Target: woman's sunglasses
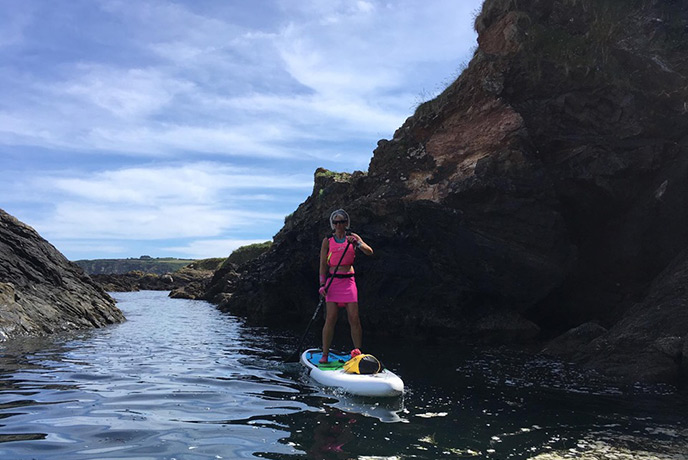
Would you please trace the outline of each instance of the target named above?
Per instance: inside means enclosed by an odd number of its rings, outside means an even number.
[[[333,224],[337,225],[338,224],[345,224],[349,222],[346,220],[335,220],[334,219]]]

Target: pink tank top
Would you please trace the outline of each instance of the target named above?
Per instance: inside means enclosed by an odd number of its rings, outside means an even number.
[[[353,265],[355,257],[355,247],[350,244],[343,258],[342,257],[343,252],[347,246],[347,242],[346,240],[342,243],[336,242],[334,237],[330,237],[329,240],[328,265],[331,267],[336,267],[341,258],[340,266]]]

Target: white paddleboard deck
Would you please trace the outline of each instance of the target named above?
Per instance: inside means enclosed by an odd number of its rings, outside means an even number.
[[[300,360],[307,370],[311,378],[325,386],[339,388],[350,394],[362,396],[379,397],[392,397],[401,395],[404,391],[404,384],[400,377],[387,369],[375,374],[359,374],[344,372],[343,366],[350,357],[346,354],[329,352],[329,362],[325,364],[318,364],[322,356],[322,351],[318,349],[309,349],[302,353]]]

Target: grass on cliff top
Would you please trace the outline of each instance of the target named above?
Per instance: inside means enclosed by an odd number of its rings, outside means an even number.
[[[345,172],[336,172],[332,171],[322,168],[317,168],[315,175],[316,178],[330,178],[337,182],[349,182],[353,174]]]
[[[221,266],[225,267],[228,263],[232,263],[236,265],[241,265],[251,260],[256,258],[268,250],[272,245],[272,241],[267,241],[265,242],[252,244],[240,247],[233,251]]]
[[[185,266],[181,270],[187,269],[194,270],[204,270],[215,271],[219,269],[223,265],[227,258],[209,258],[205,259],[197,260]]]

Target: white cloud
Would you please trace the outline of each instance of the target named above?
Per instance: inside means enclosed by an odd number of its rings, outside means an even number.
[[[182,254],[190,258],[198,259],[218,257],[225,257],[229,255],[238,248],[243,246],[258,243],[262,243],[272,239],[269,238],[265,239],[219,239],[197,240],[192,241],[182,246],[171,246],[162,248],[169,253],[175,253]]]
[[[54,244],[57,249],[64,254],[100,254],[100,258],[108,258],[108,255],[112,255],[115,258],[124,253],[130,253],[130,247],[126,244],[117,244],[109,240],[97,241],[99,240],[80,240],[67,239],[63,240],[54,240]],[[78,260],[78,257],[74,257],[70,260]]]
[[[417,92],[408,90],[409,76],[416,73],[413,69],[433,61],[453,61],[461,53],[462,41],[472,40],[472,33],[455,28],[458,18],[446,13],[458,9],[453,2],[432,2],[420,8],[412,2],[401,2],[392,7],[381,2],[319,1],[285,3],[281,23],[247,26],[234,23],[231,15],[213,17],[195,13],[189,5],[150,1],[136,3],[109,1],[99,3],[112,19],[125,25],[124,38],[103,35],[102,40],[106,46],[122,46],[129,54],[111,62],[98,55],[72,62],[64,59],[55,75],[41,73],[12,81],[19,89],[21,105],[6,104],[1,141],[56,148],[155,156],[200,152],[232,156],[288,157],[295,153],[283,145],[314,137],[337,136],[344,139],[379,133],[392,134],[405,118]]]
[[[56,16],[44,1],[25,0],[5,9],[0,27],[0,169],[11,172],[0,185],[5,205],[31,217],[30,223],[49,239],[56,238],[85,257],[91,241],[98,241],[103,253],[123,248],[142,254],[139,243],[200,253],[230,241],[246,241],[277,233],[284,219],[311,191],[313,170],[319,166],[342,170],[365,169],[378,138],[391,136],[418,102],[418,94],[433,94],[462,63],[475,42],[471,16],[482,0],[437,0],[422,3],[415,0],[267,0],[258,2],[126,1],[65,2]]]
[[[217,163],[205,162],[189,164],[127,168],[96,173],[87,178],[75,177],[64,173],[54,176],[43,176],[32,179],[33,188],[58,198],[52,210],[44,213],[32,223],[43,234],[51,238],[64,240],[79,235],[81,239],[156,240],[187,238],[209,238],[245,232],[275,233],[290,210],[290,200],[283,200],[284,196],[292,196],[292,200],[302,201],[312,188],[312,177],[299,174],[288,174],[267,170],[241,168]],[[261,207],[255,207],[256,198],[262,203]]]
[[[57,239],[69,239],[77,235],[83,239],[148,240],[160,240],[180,238],[193,238],[216,237],[226,232],[245,230],[258,224],[273,225],[283,220],[284,214],[240,210],[224,209],[209,205],[177,204],[162,204],[121,207],[91,203],[65,201],[58,204],[53,214],[33,225],[42,235]]]
[[[383,108],[379,102],[367,101],[335,94],[326,96],[322,95],[317,96],[307,95],[299,97],[285,97],[277,95],[261,94],[254,94],[243,97],[237,97],[225,103],[237,108],[244,107],[245,113],[255,113],[255,116],[278,116],[286,118],[292,116],[291,124],[284,127],[282,140],[296,141],[300,139],[332,139],[343,133],[376,133],[381,131],[390,133],[399,126],[402,120],[401,109],[397,114]],[[329,130],[313,129],[313,127],[328,126]]]
[[[247,156],[255,158],[289,158],[288,151],[274,144],[270,137],[279,135],[277,130],[268,125],[263,126],[265,137],[259,136],[256,132],[257,126],[220,125],[212,126],[191,126],[150,123],[142,126],[124,126],[96,127],[88,132],[86,140],[91,147],[106,151],[121,151],[140,156],[158,157],[173,156],[177,152],[184,152],[193,155],[207,153],[225,156]]]
[[[322,11],[323,1],[300,2],[302,14],[283,31],[283,40],[277,45],[291,73],[297,80],[323,94],[331,92],[347,92],[351,95],[362,97],[372,92],[398,90],[403,85],[409,84],[408,75],[413,68],[435,61],[456,61],[458,55],[466,54],[475,41],[472,29],[456,27],[458,21],[471,13],[471,8],[479,7],[479,2],[457,2],[453,0],[426,2],[421,8],[416,1],[401,1],[393,4],[369,3],[369,7],[361,9],[353,2],[335,1],[326,3],[329,13]],[[323,15],[334,19],[322,22]],[[462,63],[455,62],[456,68]]]
[[[79,73],[72,79],[55,85],[54,91],[57,98],[66,95],[74,96],[77,104],[92,104],[109,112],[118,118],[126,119],[131,121],[152,116],[158,113],[171,103],[175,95],[193,90],[193,83],[170,77],[159,70],[135,68],[127,69],[110,68],[99,65],[89,65],[81,64],[74,69]]]
[[[209,203],[217,200],[225,193],[244,189],[257,190],[284,190],[307,191],[312,187],[312,177],[301,174],[297,175],[289,175],[267,170],[239,168],[218,163],[205,162],[178,165],[139,167],[107,171],[96,173],[87,178],[81,177],[42,177],[39,182],[71,196],[99,203],[142,204],[166,202],[181,203]]]

